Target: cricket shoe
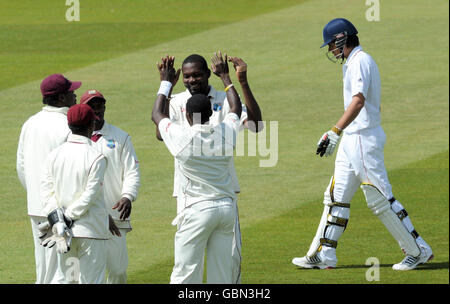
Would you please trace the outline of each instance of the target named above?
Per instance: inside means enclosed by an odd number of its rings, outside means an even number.
[[[415,257],[410,255],[406,255],[406,257],[399,263],[395,264],[392,268],[395,270],[402,270],[400,271],[412,270],[416,268],[417,266],[425,263],[433,259],[434,257],[433,253],[432,252],[431,247],[427,244],[425,245],[419,245],[421,253],[419,256]]]
[[[323,261],[320,256],[320,253],[317,253],[311,257],[306,256],[299,258],[294,258],[292,261],[293,264],[300,267],[311,269],[331,269],[335,268],[336,264],[330,261]]]

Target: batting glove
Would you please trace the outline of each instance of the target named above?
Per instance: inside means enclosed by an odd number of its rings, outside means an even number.
[[[333,154],[334,150],[338,143],[340,139],[341,129],[340,131],[337,127],[333,127],[332,130],[330,130],[323,134],[318,143],[317,142],[317,147],[316,154],[320,155],[321,158],[325,154],[325,156],[329,156]]]
[[[51,228],[49,223],[48,221],[44,221],[46,222],[38,223],[37,229],[38,227],[38,235],[40,244],[42,245],[43,242],[48,238],[52,236]]]
[[[70,250],[71,242],[72,237],[68,235],[67,237],[63,236],[53,235],[52,236],[46,239],[41,244],[45,247],[52,248],[56,243],[56,248],[57,252],[62,254],[66,253]]]
[[[73,235],[71,229],[70,229],[73,224],[72,220],[64,215],[63,209],[58,208],[51,212],[48,216],[48,220],[49,224],[52,228],[53,235],[45,239],[42,243],[43,246],[51,248],[56,245],[57,253],[65,253],[70,250],[71,242]]]
[[[67,253],[70,249],[73,235],[71,229],[67,227],[64,223],[56,223],[52,229],[53,235],[45,239],[41,244],[45,247],[51,248],[56,245],[56,249],[58,253]]]

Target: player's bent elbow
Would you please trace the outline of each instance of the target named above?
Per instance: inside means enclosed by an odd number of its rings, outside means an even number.
[[[357,93],[359,94],[354,95],[352,99],[353,99],[352,102],[353,104],[354,102],[355,106],[363,108],[361,107],[363,107],[365,102],[365,98],[363,94],[361,93]]]
[[[151,119],[156,125],[157,126],[158,126],[157,121],[156,122],[157,118],[156,116],[157,116],[154,111],[153,111],[151,115]]]

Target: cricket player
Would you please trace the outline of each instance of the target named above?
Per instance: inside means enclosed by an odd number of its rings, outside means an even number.
[[[219,125],[230,111],[229,105],[226,92],[216,90],[208,81],[211,74],[206,61],[201,55],[194,54],[189,56],[183,61],[181,70],[184,84],[187,90],[171,97],[171,93],[178,80],[180,74],[180,70],[177,71],[168,97],[169,103],[166,103],[165,113],[169,116],[172,122],[184,126],[189,126],[185,113],[187,100],[194,95],[199,94],[203,94],[209,97],[212,113],[209,122],[212,125]],[[250,88],[247,77],[247,64],[240,58],[226,56],[233,64],[239,82],[243,92],[245,105],[242,105],[242,113],[240,117],[240,130],[247,128],[253,132],[259,132],[263,128],[261,112],[260,108]],[[233,283],[241,283],[241,252],[242,244],[238,211],[236,206],[236,221],[234,229],[233,252]],[[180,190],[179,177],[179,169],[177,161],[175,159],[174,172],[174,187],[173,196],[177,198],[178,210],[181,210],[184,200],[182,191]],[[230,164],[230,171],[233,181],[235,192],[239,193],[240,189],[235,169],[233,160]],[[157,127],[156,133],[159,140],[162,140]]]
[[[47,249],[40,245],[41,241],[40,237],[44,237],[46,232],[42,233],[38,228],[39,224],[46,221],[46,215],[43,211],[39,195],[40,182],[44,161],[51,151],[66,141],[70,133],[70,130],[67,125],[67,112],[70,107],[76,104],[76,94],[73,92],[81,86],[81,82],[72,82],[60,74],[54,74],[45,78],[41,83],[40,87],[44,106],[41,111],[29,118],[23,125],[20,136],[18,145],[16,166],[19,179],[27,193],[27,207],[30,218],[35,248],[36,278],[36,284],[46,284],[51,283],[53,279],[58,279],[57,256],[55,249]],[[48,237],[52,232],[48,231]]]
[[[112,230],[107,245],[108,258],[107,259],[107,278],[106,283],[115,284],[125,284],[127,280],[128,253],[127,251],[126,236],[128,232],[132,230],[130,219],[132,204],[137,198],[140,181],[140,174],[139,163],[129,134],[117,127],[110,124],[105,121],[104,116],[106,108],[106,100],[102,94],[96,90],[88,90],[81,97],[80,104],[86,104],[90,106],[99,119],[94,122],[94,131],[91,139],[94,145],[102,154],[106,156],[108,163],[104,179],[104,200],[108,211],[119,231]]]
[[[107,163],[106,157],[94,148],[90,139],[94,128],[94,121],[98,118],[90,107],[84,104],[77,104],[69,109],[67,116],[68,125],[72,132],[69,136],[67,142],[53,150],[47,158],[42,177],[40,192],[44,212],[47,216],[53,235],[42,243],[46,247],[56,246],[60,258],[58,266],[64,276],[63,280],[55,283],[101,284],[105,282],[106,260],[107,252],[106,241],[109,237],[109,215],[106,209],[103,196],[103,181]]]
[[[341,140],[336,157],[334,173],[324,194],[324,209],[317,232],[305,257],[292,259],[293,264],[307,268],[333,268],[337,265],[336,249],[338,241],[345,229],[350,215],[350,202],[359,186],[363,190],[367,205],[381,221],[398,243],[406,256],[400,263],[393,265],[393,270],[411,270],[433,258],[432,250],[415,229],[407,212],[400,202],[394,197],[384,164],[383,150],[386,137],[380,123],[380,77],[377,65],[371,56],[365,52],[359,43],[358,32],[352,23],[342,17],[330,21],[323,29],[323,47],[328,46],[327,56],[332,62],[343,61],[343,81],[344,113],[334,126],[320,138],[316,153],[322,156],[331,156],[340,139]]]
[[[157,126],[165,144],[179,164],[179,187],[183,194],[182,204],[173,223],[177,225],[177,231],[175,237],[175,263],[170,282],[174,284],[184,283],[195,284],[202,283],[205,248],[207,253],[207,282],[215,284],[231,284],[233,279],[232,255],[233,229],[236,219],[236,194],[229,168],[233,158],[233,151],[239,130],[242,105],[229,76],[227,60],[216,54],[213,59],[212,70],[223,81],[229,105],[229,112],[219,125],[208,124],[213,111],[206,95],[196,94],[189,98],[186,107],[186,117],[189,127],[173,123],[165,112],[165,108],[175,75],[173,66],[174,58],[166,56],[158,66],[162,80],[152,112],[152,119]]]

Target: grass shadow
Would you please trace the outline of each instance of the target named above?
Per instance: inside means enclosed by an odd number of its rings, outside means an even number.
[[[449,267],[449,262],[447,261],[445,262],[429,262],[422,265],[420,265],[414,270],[431,270],[448,269]],[[373,265],[367,266],[369,265],[345,265],[341,266],[337,266],[336,269],[341,269],[339,268],[345,269],[349,269],[368,268],[373,267]],[[394,265],[392,264],[380,264],[379,267],[382,268],[390,268]]]

